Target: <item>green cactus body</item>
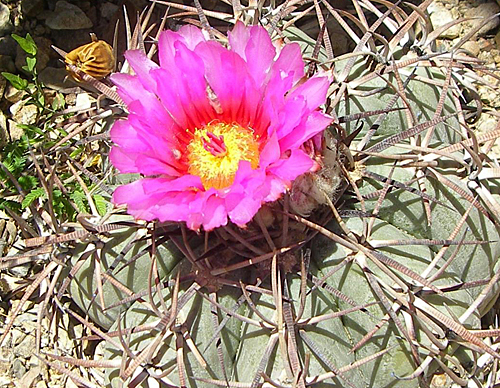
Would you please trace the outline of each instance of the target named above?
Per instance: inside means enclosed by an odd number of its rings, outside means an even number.
[[[148,330],[122,335],[132,353],[145,357],[135,373],[125,373],[126,381],[147,387],[154,374],[167,373],[161,379],[166,385],[196,387],[232,386],[255,387],[267,386],[312,387],[417,387],[442,365],[435,361],[426,364],[427,357],[438,358],[444,365],[456,360],[466,366],[474,356],[469,348],[456,344],[461,329],[437,318],[438,313],[468,330],[481,328],[480,319],[498,295],[498,287],[493,287],[473,312],[465,314],[484,289],[485,283],[480,287],[457,287],[464,283],[489,279],[498,271],[499,235],[493,216],[486,217],[478,206],[474,207],[451,245],[445,243],[471,204],[446,181],[437,179],[442,175],[473,197],[466,185],[466,169],[457,177],[457,164],[444,157],[429,158],[436,163],[426,168],[403,166],[406,162],[378,156],[357,154],[354,150],[379,117],[386,115],[364,150],[384,155],[417,155],[407,147],[418,144],[407,135],[382,148],[384,141],[437,117],[446,118],[436,123],[427,147],[442,148],[462,140],[463,131],[457,114],[454,84],[446,90],[441,112],[435,117],[445,82],[446,67],[431,68],[424,59],[396,70],[386,70],[397,61],[379,65],[378,75],[368,68],[365,57],[357,60],[346,79],[348,83],[346,94],[333,109],[337,117],[346,118],[346,123],[339,124],[349,136],[360,124],[347,118],[368,112],[400,108],[362,118],[363,127],[350,146],[357,161],[351,174],[362,196],[388,187],[373,174],[405,184],[419,192],[413,192],[391,185],[379,210],[376,197],[359,202],[353,191],[344,194],[337,204],[345,202],[341,210],[357,210],[366,214],[378,211],[375,217],[344,218],[345,226],[358,241],[349,240],[337,222],[331,222],[306,246],[312,251],[305,289],[301,289],[300,259],[306,250],[302,247],[294,250],[295,264],[285,269],[286,254],[279,256],[275,285],[285,297],[277,302],[270,269],[271,256],[261,264],[226,274],[222,271],[216,275],[203,276],[213,270],[187,261],[171,241],[157,244],[156,260],[161,281],[165,284],[161,296],[153,289],[155,307],[163,313],[159,317],[143,304],[152,302],[148,297],[102,313],[96,296],[89,311],[93,321],[113,332],[122,330],[150,324]],[[152,257],[147,252],[133,264],[112,276],[135,293],[147,289]],[[72,285],[72,296],[84,311],[89,309],[89,300],[96,289],[94,277],[95,260],[89,260],[78,273]],[[136,232],[132,229],[111,235],[101,252],[101,271],[105,271]],[[300,43],[305,55],[312,55],[315,42],[295,28],[284,32],[287,37]],[[128,296],[109,283],[104,285],[104,301],[111,304]],[[123,347],[109,342],[103,345],[106,359],[119,360],[124,356]],[[391,85],[405,83],[406,98],[412,113],[400,99],[389,107],[395,95]],[[123,377],[116,368],[107,370],[106,381],[111,387],[119,387]],[[431,282],[433,289],[424,286],[418,279],[428,280],[453,256],[453,260],[439,277]],[[197,258],[203,255],[203,238],[195,238],[189,243]],[[247,289],[251,303],[246,300],[240,288],[240,280],[246,285],[257,285],[267,292]],[[145,239],[123,256],[124,263],[146,246]],[[312,232],[298,222],[290,220],[292,230],[307,236]],[[450,247],[433,269],[427,270],[444,244]],[[422,187],[413,181],[419,168],[428,198],[421,199]],[[418,378],[409,379],[419,367],[415,360],[416,353],[425,370]],[[177,272],[183,279],[177,299],[173,298]],[[216,247],[222,236],[209,234],[208,248]],[[330,211],[323,205],[310,219],[317,219]],[[336,73],[341,74],[349,59],[334,64]],[[342,237],[348,246],[333,241],[327,231]],[[432,218],[429,224],[423,200],[428,200]],[[227,265],[246,259],[234,253]],[[349,309],[354,311],[335,317],[325,315]],[[373,335],[360,347],[355,346],[371,331]],[[227,245],[244,250],[238,242],[227,240]],[[269,253],[269,248],[262,237],[259,247]],[[283,222],[281,202],[275,218]],[[126,357],[125,369],[134,364],[133,358]],[[372,223],[371,232],[366,242],[366,226]],[[323,49],[318,57],[321,62],[327,59]],[[177,302],[182,303],[173,314],[170,309]],[[453,154],[459,159],[465,156],[462,150]],[[385,239],[401,243],[381,244]],[[226,245],[222,258],[231,251]],[[438,296],[436,287],[447,292]],[[429,125],[421,130],[421,141]],[[274,241],[279,248],[280,235]],[[410,325],[416,330],[408,335]]]

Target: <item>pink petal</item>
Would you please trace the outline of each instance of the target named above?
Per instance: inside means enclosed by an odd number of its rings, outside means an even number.
[[[114,190],[112,199],[113,203],[117,205],[128,204],[128,212],[138,218],[149,220],[155,219],[151,210],[157,201],[157,197],[147,196],[144,195],[143,184],[144,179],[141,179],[126,185],[120,186]],[[135,201],[131,203],[131,202],[135,197]]]
[[[110,79],[114,84],[118,86],[117,92],[127,105],[131,102],[135,100],[139,100],[144,93],[149,93],[142,85],[136,76],[134,76],[127,74],[118,73],[114,73],[110,75]]]
[[[310,171],[314,164],[313,160],[306,154],[302,150],[298,149],[294,149],[291,154],[287,159],[283,159],[279,161],[270,167],[268,171],[279,177],[283,180],[289,182],[293,181],[295,179],[300,175],[306,172]]]
[[[222,115],[220,115],[220,119],[226,122],[237,122],[243,126],[251,126],[255,120],[257,110],[261,101],[260,93],[256,88],[254,83],[248,72],[247,64],[240,56],[233,52],[229,51],[216,42],[212,41],[199,44],[196,49],[196,53],[200,55],[205,65],[205,76],[209,85],[214,92],[222,108]]]
[[[276,132],[273,132],[268,138],[266,142],[264,147],[260,153],[259,168],[265,168],[280,158],[280,147],[278,142],[278,138]]]
[[[126,185],[118,187],[113,194],[113,202],[118,205],[126,203],[128,212],[137,218],[148,220],[158,219],[162,221],[184,221],[189,212],[188,211],[189,203],[196,195],[199,190],[195,188],[201,185],[199,178],[187,175],[177,179],[169,180],[162,178],[150,178],[142,179]]]
[[[143,51],[139,50],[130,50],[125,53],[125,57],[136,74],[138,78],[147,90],[154,92],[156,90],[156,86],[149,74],[153,69],[157,69],[158,65],[149,59]]]
[[[280,145],[282,151],[296,148],[303,144],[307,140],[313,137],[320,132],[326,129],[327,126],[330,125],[333,120],[331,117],[326,115],[319,111],[314,111],[309,114],[305,120],[288,135],[279,141]]]
[[[185,129],[192,128],[190,129],[199,128],[207,124],[217,116],[214,109],[210,104],[207,92],[207,85],[204,74],[205,67],[203,62],[197,54],[191,51],[181,42],[176,42],[175,59],[177,68],[171,69],[164,68],[152,71],[151,76],[156,81],[159,95],[163,105],[181,128]]]
[[[306,106],[306,102],[302,96],[298,96],[293,99],[287,99],[283,107],[279,109],[277,117],[274,122],[275,123],[270,126],[269,130],[276,129],[277,134],[279,139],[280,139],[291,133],[301,122],[303,119]]]
[[[178,32],[183,38],[186,45],[190,50],[194,50],[197,45],[202,42],[206,41],[201,30],[193,25],[188,24],[181,27]]]
[[[272,67],[272,76],[280,76],[281,79],[284,79],[291,75],[293,83],[295,83],[304,76],[304,64],[300,47],[297,43],[292,43],[284,46],[282,49],[278,58],[275,62]]]
[[[249,73],[253,78],[257,87],[261,87],[264,85],[274,58],[276,53],[275,49],[267,32],[263,27],[255,26],[249,28],[245,27],[242,22],[238,22],[231,32],[228,33],[228,37],[232,51],[236,52],[240,57],[244,59],[247,63]]]
[[[185,171],[180,170],[168,164],[164,161],[158,158],[145,155],[141,155],[136,158],[135,164],[137,167],[138,172],[144,175],[165,175],[175,177],[182,175]]]
[[[159,101],[156,95],[146,90],[139,80],[137,76],[132,76],[125,74],[112,74],[111,79],[118,87],[118,93],[122,99],[126,102],[129,112],[141,117],[145,123],[149,123],[149,127],[155,132],[161,128],[165,129],[168,125],[169,131],[175,124]],[[164,134],[168,132],[163,130]]]
[[[308,110],[314,110],[326,102],[326,96],[330,83],[327,77],[314,77],[307,80],[307,81],[296,88],[287,96],[286,100],[292,100],[298,98],[305,99],[307,106]]]
[[[266,173],[264,169],[252,170],[249,162],[241,161],[234,182],[229,193],[225,196],[226,206],[230,220],[241,227],[242,227],[250,221],[261,207],[263,202],[262,199],[268,194],[269,188],[265,185],[266,177]]]
[[[132,154],[125,152],[123,152],[121,148],[115,146],[111,150],[109,154],[110,160],[114,167],[118,169],[122,173],[138,173],[140,172],[135,162],[138,155],[136,154]]]
[[[269,189],[269,193],[263,198],[263,202],[273,202],[279,199],[286,191],[290,186],[290,184],[275,176],[271,174],[267,176],[265,184]]]
[[[138,133],[136,129],[130,124],[129,120],[117,120],[113,125],[110,131],[110,136],[112,141],[122,147],[132,150],[136,153],[149,152],[151,148],[148,143],[145,142]]]
[[[137,129],[138,124],[134,125],[133,117],[129,116],[129,120],[119,120],[115,122],[110,132],[111,138],[120,148],[114,147],[110,155],[112,164],[122,172],[135,172],[147,175],[165,174],[173,176],[178,176],[184,169],[182,165],[175,159],[172,150],[167,141],[140,127]],[[113,152],[114,149],[119,150]]]
[[[218,227],[227,225],[227,213],[224,200],[215,194],[210,196],[206,202],[204,209],[203,216],[203,227],[205,231],[209,231],[213,229]]]
[[[262,201],[261,198],[243,197],[235,207],[230,211],[228,215],[232,222],[241,227],[244,227],[247,223],[251,221],[262,205]]]
[[[180,33],[169,30],[161,32],[158,42],[158,55],[161,68],[166,69],[176,69],[175,56],[176,51],[175,47],[175,43],[180,42],[184,43],[185,40]]]
[[[232,30],[233,31],[228,32],[228,38],[231,49],[241,57],[246,60],[245,50],[249,39],[250,39],[250,28],[246,27],[243,22],[237,21],[235,25]]]
[[[179,45],[186,46],[188,50],[193,51],[198,44],[205,41],[201,30],[193,26],[187,25],[180,28],[178,32],[175,32],[170,30],[162,31],[159,38],[158,45],[158,55],[160,63],[160,67],[169,70],[176,70],[178,67],[176,63],[176,55]]]
[[[144,192],[147,194],[151,194],[159,192],[182,192],[186,190],[190,190],[195,189],[195,193],[196,192],[203,188],[200,178],[198,176],[188,175],[184,175],[184,176],[174,179],[158,178],[144,179]]]

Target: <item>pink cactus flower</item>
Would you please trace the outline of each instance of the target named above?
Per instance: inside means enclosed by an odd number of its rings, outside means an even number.
[[[126,204],[129,213],[138,219],[183,222],[191,229],[208,231],[227,224],[228,220],[243,228],[264,203],[275,201],[288,189],[295,178],[317,167],[302,145],[326,128],[333,119],[317,109],[325,102],[329,81],[327,76],[316,76],[304,81],[304,64],[298,44],[288,44],[279,49],[274,46],[266,30],[258,26],[248,27],[238,22],[228,36],[229,48],[216,41],[206,39],[199,28],[187,25],[177,32],[165,31],[160,35],[158,46],[159,66],[139,50],[127,51],[125,56],[136,75],[113,74],[111,79],[118,87],[118,93],[125,102],[129,112],[127,119],[115,122],[111,130],[111,138],[115,144],[110,153],[111,162],[122,173],[139,173],[146,177],[115,189],[113,200],[116,205]]]

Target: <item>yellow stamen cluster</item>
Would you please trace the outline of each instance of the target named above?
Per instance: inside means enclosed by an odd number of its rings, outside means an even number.
[[[187,157],[189,165],[188,171],[190,174],[199,176],[206,190],[210,188],[221,189],[228,187],[233,183],[238,167],[240,160],[249,161],[253,169],[258,168],[259,158],[259,144],[252,130],[242,127],[237,124],[229,124],[216,121],[207,125],[201,129],[196,129],[193,134],[193,138],[187,146]]]

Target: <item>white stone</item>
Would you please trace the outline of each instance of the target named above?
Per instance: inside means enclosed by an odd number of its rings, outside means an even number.
[[[434,3],[429,6],[430,18],[433,26],[435,30],[444,25],[454,21],[455,19],[452,14],[451,11],[443,7],[442,3]],[[447,39],[454,39],[458,37],[461,30],[460,23],[449,28],[443,32],[440,36]]]
[[[10,20],[10,11],[8,7],[2,2],[0,2],[0,37],[8,35],[12,30],[13,26]]]
[[[76,99],[75,108],[77,108],[80,110],[85,110],[90,108],[92,104],[91,98],[90,97],[88,93],[81,93],[77,94]]]

